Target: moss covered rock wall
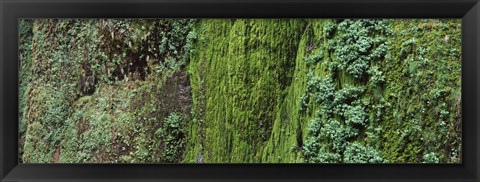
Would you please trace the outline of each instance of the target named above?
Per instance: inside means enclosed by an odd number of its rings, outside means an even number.
[[[22,162],[132,162],[237,163],[337,163],[456,163],[461,161],[461,20],[359,20],[337,19],[165,19],[161,20],[32,20],[21,22],[20,115],[20,148]]]
[[[37,20],[21,22],[32,27],[30,34],[26,31],[23,45],[29,50],[22,54],[26,57],[22,63],[21,98],[20,119],[20,133],[21,161],[29,163],[59,162],[68,163],[155,162],[178,162],[182,159],[185,137],[184,126],[190,120],[191,110],[191,100],[189,77],[184,70],[191,48],[193,20]]]

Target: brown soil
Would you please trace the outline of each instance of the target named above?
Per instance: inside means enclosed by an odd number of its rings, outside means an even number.
[[[53,163],[59,163],[60,161],[60,155],[61,149],[60,148],[56,148],[55,152],[53,154]]]

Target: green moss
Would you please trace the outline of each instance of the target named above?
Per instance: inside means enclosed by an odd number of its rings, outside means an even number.
[[[293,61],[295,57],[298,44],[305,22],[298,20],[234,20],[230,21],[220,20],[201,20],[197,27],[197,35],[202,35],[196,45],[195,55],[191,59],[190,70],[192,77],[199,75],[200,79],[191,79],[194,97],[198,97],[197,93],[204,94],[199,100],[198,105],[194,103],[194,111],[200,111],[197,120],[201,122],[199,130],[205,130],[199,132],[205,132],[200,141],[202,151],[198,154],[190,154],[190,161],[194,161],[200,154],[206,162],[260,162],[264,144],[270,137],[271,128],[278,112],[278,105],[286,94],[285,90],[291,83],[293,71]],[[196,108],[201,107],[200,103],[204,105],[205,112]],[[192,145],[193,149],[199,146]]]
[[[26,137],[24,146],[23,150],[24,152],[22,156],[22,161],[26,163],[47,163],[52,161],[52,157],[53,151],[49,149],[49,147],[45,138],[47,134],[46,131],[47,131],[39,122],[35,122],[28,125],[27,129],[27,133],[30,133]]]
[[[423,162],[423,156],[435,151],[443,151],[438,154],[440,162],[459,162],[461,150],[460,128],[461,122],[460,103],[461,97],[460,93],[461,57],[460,53],[461,41],[461,31],[459,20],[407,20],[392,22],[393,34],[388,41],[392,43],[387,59],[389,64],[383,65],[383,71],[386,76],[386,82],[384,95],[390,106],[385,108],[385,113],[381,118],[384,122],[381,134],[382,138],[383,154],[392,162]],[[441,113],[450,113],[445,115]]]

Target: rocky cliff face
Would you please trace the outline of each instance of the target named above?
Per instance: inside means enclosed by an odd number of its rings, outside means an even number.
[[[20,109],[20,141],[21,161],[29,163],[59,162],[82,163],[116,162],[139,163],[176,162],[223,163],[382,163],[414,163],[429,162],[456,163],[461,161],[461,20],[380,20],[274,19],[196,20],[170,19],[166,20],[31,20],[21,22]]]

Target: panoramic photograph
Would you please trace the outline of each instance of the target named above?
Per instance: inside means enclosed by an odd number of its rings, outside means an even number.
[[[153,163],[160,164],[171,163],[224,164],[247,163],[307,163],[326,164],[391,163],[395,164],[462,163],[461,75],[462,71],[461,19],[19,19],[18,139],[19,163]]]

